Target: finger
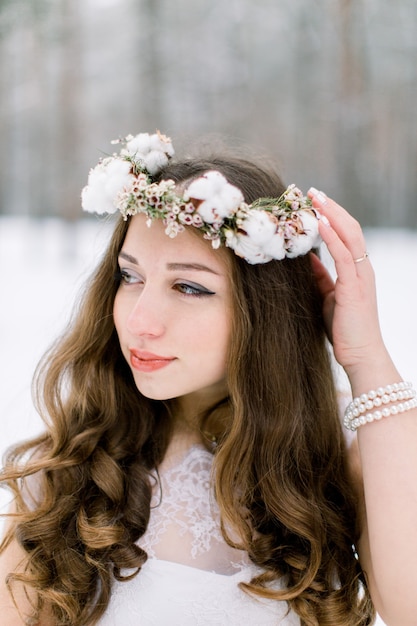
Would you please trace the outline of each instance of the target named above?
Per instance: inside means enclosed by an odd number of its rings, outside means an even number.
[[[308,194],[311,198],[314,207],[318,209],[322,217],[319,226],[320,233],[330,252],[336,264],[339,277],[351,277],[364,271],[369,273],[370,265],[364,236],[359,223],[342,207],[323,193],[311,188]]]
[[[308,193],[309,196],[312,200],[314,206],[319,209],[320,213],[328,218],[333,228],[338,234],[345,245],[352,253],[353,258],[359,258],[364,254],[365,244],[364,236],[359,222],[348,213],[343,207],[327,196],[322,191],[318,191],[314,188],[311,188]]]

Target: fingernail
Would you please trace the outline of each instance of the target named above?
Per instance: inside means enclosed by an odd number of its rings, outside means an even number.
[[[310,190],[311,193],[315,196],[317,200],[323,204],[324,204],[327,202],[327,198],[326,194],[323,193],[325,192],[320,191],[313,187],[311,187]]]
[[[317,219],[317,220],[322,222],[324,224],[322,225],[329,226],[330,224],[330,223],[327,217],[321,213],[316,209],[315,212]]]

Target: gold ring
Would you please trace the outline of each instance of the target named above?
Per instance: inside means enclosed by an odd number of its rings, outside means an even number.
[[[354,264],[359,263],[365,260],[369,257],[369,253],[367,252],[365,252],[363,256],[353,260]]]

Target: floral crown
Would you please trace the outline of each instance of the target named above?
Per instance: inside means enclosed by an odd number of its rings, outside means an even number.
[[[157,183],[151,179],[165,166],[175,153],[170,139],[158,132],[152,135],[144,133],[111,142],[123,145],[119,153],[103,159],[90,171],[87,184],[82,191],[82,206],[85,211],[99,214],[120,212],[125,219],[136,214],[146,214],[149,227],[155,218],[162,219],[168,236],[174,237],[188,226],[199,228],[215,249],[224,244],[251,264],[265,263],[274,259],[293,258],[305,254],[320,244],[317,215],[308,198],[292,183],[278,199],[260,198],[251,204],[247,204],[240,189],[233,185],[218,171],[209,171],[192,181],[181,195],[176,194],[174,180],[163,180]]]

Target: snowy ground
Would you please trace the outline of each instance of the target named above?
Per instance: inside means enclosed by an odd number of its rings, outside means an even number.
[[[0,455],[10,443],[37,433],[42,426],[31,405],[30,382],[34,368],[43,351],[65,326],[75,297],[107,241],[109,230],[105,223],[85,222],[70,226],[57,220],[36,222],[21,218],[1,218],[0,223],[0,273],[2,289],[2,306],[0,310]],[[417,336],[416,314],[417,297],[415,269],[417,265],[417,232],[373,230],[367,232],[368,249],[377,275],[381,323],[387,344],[403,376],[417,383],[417,362],[416,358]],[[7,502],[5,494],[0,491],[0,512]]]

